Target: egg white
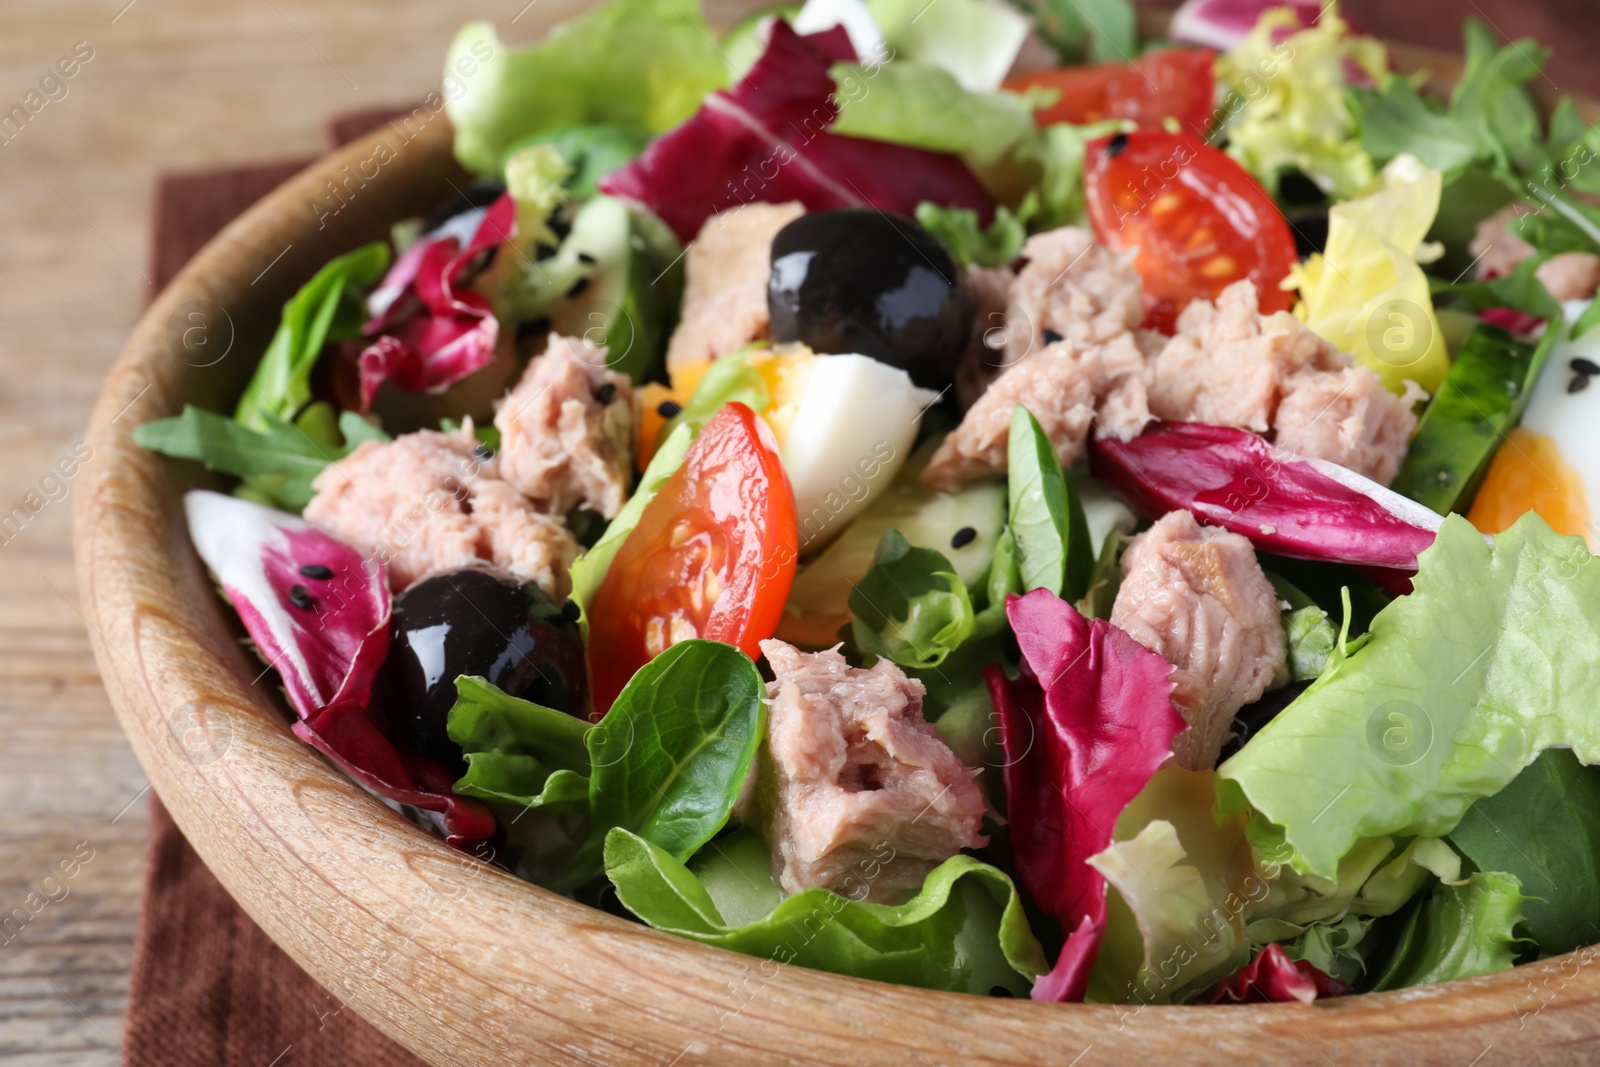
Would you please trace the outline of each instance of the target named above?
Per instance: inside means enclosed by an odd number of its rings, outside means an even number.
[[[886,490],[907,459],[917,433],[922,413],[939,398],[937,393],[915,386],[906,372],[860,354],[820,355],[810,359],[798,400],[774,397],[775,402],[792,409],[792,416],[782,419],[777,433],[782,461],[795,493],[801,553],[812,553],[827,544],[872,500]]]
[[[1553,346],[1549,360],[1536,382],[1522,421],[1525,429],[1549,436],[1565,461],[1579,474],[1591,516],[1600,519],[1600,380],[1576,392],[1570,392],[1575,376],[1571,361],[1582,358],[1600,365],[1600,329],[1594,329],[1575,340],[1565,339]],[[1591,303],[1587,300],[1566,302],[1563,307],[1568,329]],[[1592,550],[1596,548],[1597,539],[1592,529],[1587,536]]]

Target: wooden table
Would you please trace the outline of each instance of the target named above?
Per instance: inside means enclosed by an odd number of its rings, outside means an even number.
[[[0,527],[0,898],[0,1060],[23,1067],[117,1064],[147,831],[146,780],[119,732],[93,666],[76,602],[70,551],[71,481],[51,474],[73,452],[101,379],[151,290],[146,275],[148,204],[158,171],[313,155],[322,149],[320,123],[338,112],[417,99],[435,83],[443,48],[467,14],[493,19],[512,40],[526,40],[585,5],[582,0],[480,0],[470,5],[412,0],[232,0],[4,1],[0,11],[0,115],[21,102],[57,62],[77,51],[80,67],[19,133],[0,135],[0,188],[6,210],[0,248],[0,518],[17,506],[38,509],[20,526]],[[706,4],[710,17],[726,21],[754,3],[720,0]],[[1568,48],[1567,71],[1585,55]]]

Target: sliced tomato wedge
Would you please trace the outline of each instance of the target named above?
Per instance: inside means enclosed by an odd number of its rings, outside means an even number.
[[[1268,193],[1229,156],[1192,136],[1154,131],[1138,131],[1095,140],[1086,147],[1085,198],[1091,224],[1098,241],[1115,249],[1135,252],[1135,266],[1145,287],[1146,327],[1171,334],[1178,314],[1193,298],[1215,299],[1230,283],[1247,278],[1254,282],[1263,313],[1290,309],[1293,296],[1278,287],[1296,260],[1296,247],[1288,224]]]
[[[1214,119],[1215,67],[1216,53],[1207,49],[1171,49],[1150,52],[1131,63],[1104,63],[1038,71],[1007,79],[1003,87],[1016,93],[1039,87],[1059,91],[1058,102],[1034,112],[1039,126],[1063,122],[1082,124],[1113,119],[1133,120],[1141,129],[1164,129],[1164,119],[1175,119],[1183,132],[1205,137]]]
[[[670,645],[693,637],[734,644],[754,659],[761,655],[758,643],[776,631],[799,558],[795,498],[770,431],[748,406],[732,401],[705,425],[689,450],[681,467],[662,485],[615,556],[587,612],[590,620],[588,656],[596,712],[603,714],[639,668]]]

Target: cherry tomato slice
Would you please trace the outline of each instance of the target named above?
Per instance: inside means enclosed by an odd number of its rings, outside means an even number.
[[[1083,124],[1111,119],[1130,119],[1142,129],[1163,129],[1163,119],[1177,119],[1181,131],[1205,137],[1214,119],[1215,53],[1206,49],[1170,49],[1150,52],[1131,63],[1104,63],[1039,71],[1007,79],[1003,88],[1020,93],[1035,87],[1058,90],[1060,96],[1057,102],[1034,113],[1040,127],[1061,122]]]
[[[758,642],[774,634],[796,569],[798,534],[794,496],[771,433],[748,406],[733,401],[706,424],[690,448],[681,467],[661,486],[616,554],[587,612],[590,620],[588,656],[596,712],[604,714],[639,667],[677,641],[699,637],[735,645],[755,659],[761,655]]]
[[[1293,296],[1278,287],[1296,260],[1296,248],[1289,226],[1271,197],[1230,156],[1188,135],[1138,131],[1095,140],[1086,147],[1085,194],[1088,214],[1097,240],[1111,248],[1136,252],[1134,265],[1145,285],[1146,326],[1171,334],[1178,314],[1193,298],[1215,299],[1230,283],[1247,278],[1255,283],[1262,313],[1290,309]]]

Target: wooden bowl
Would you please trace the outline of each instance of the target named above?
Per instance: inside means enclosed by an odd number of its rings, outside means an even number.
[[[390,221],[424,212],[459,183],[446,117],[421,112],[404,132],[394,125],[311,166],[227,227],[166,289],[142,318],[105,384],[87,437],[98,460],[85,468],[75,519],[79,589],[98,664],[125,731],[160,797],[201,857],[253,919],[315,979],[398,1042],[435,1064],[826,1064],[1119,1063],[1152,1060],[1366,1063],[1591,1062],[1600,1054],[1600,969],[1586,966],[1596,949],[1470,981],[1300,1005],[1164,1007],[1057,1005],[921,991],[787,967],[676,939],[569,901],[458,854],[374,800],[288,732],[286,711],[190,547],[178,498],[199,473],[134,446],[133,426],[178,412],[185,401],[227,411],[243,386],[287,296],[332,255],[385,235]],[[200,324],[220,360],[190,356],[182,332]],[[347,205],[330,217],[335,186]]]

